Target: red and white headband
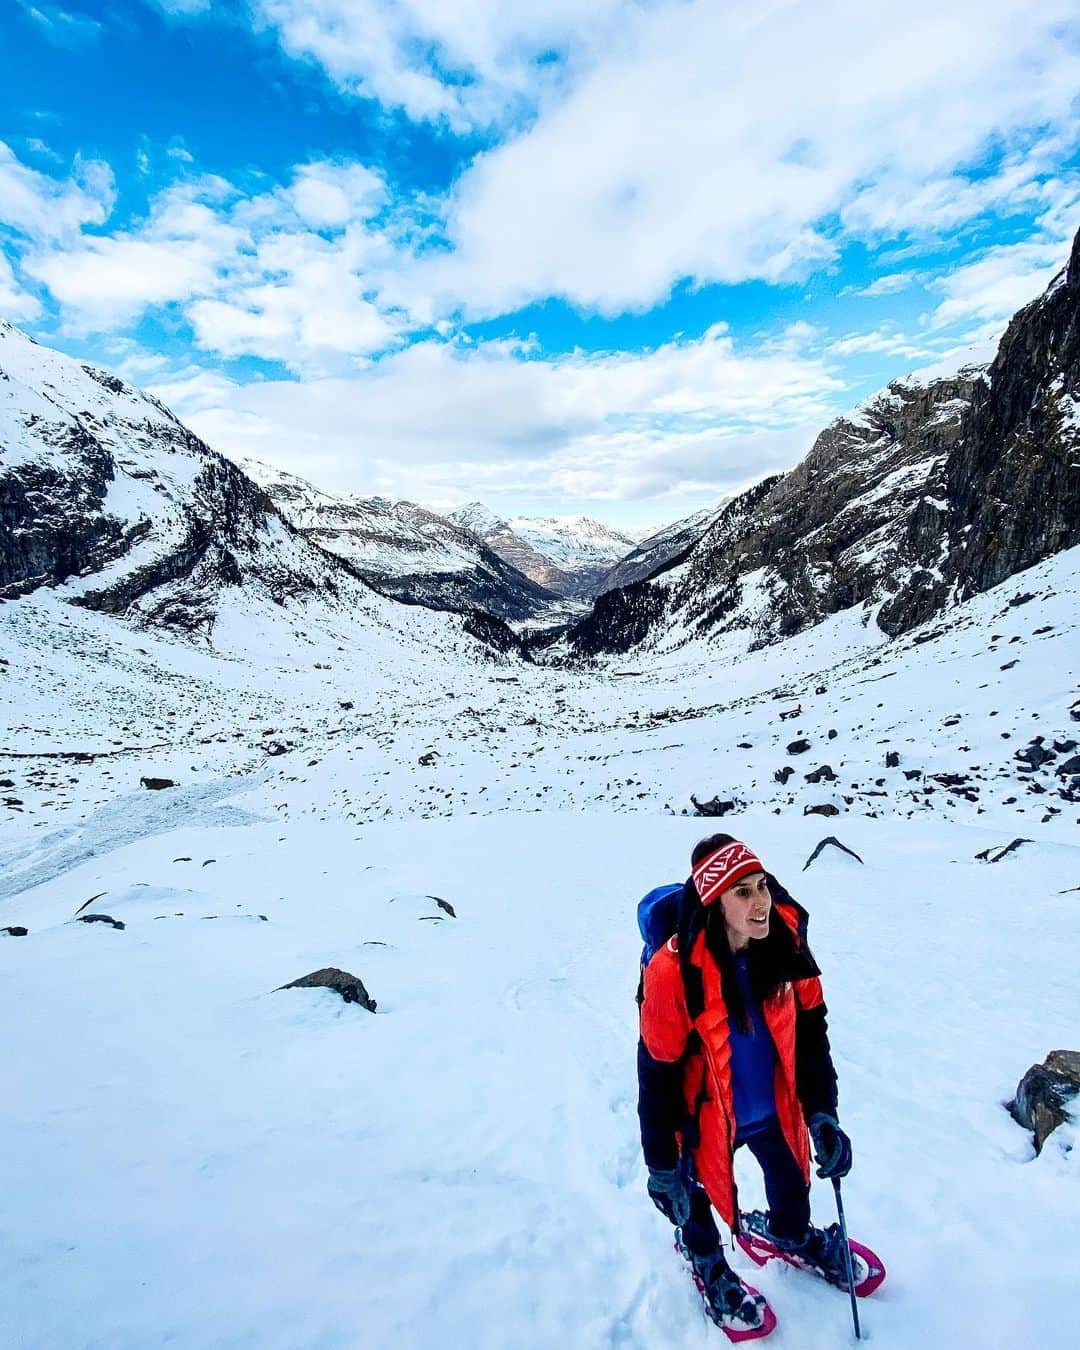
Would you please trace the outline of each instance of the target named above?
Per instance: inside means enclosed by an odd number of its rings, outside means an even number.
[[[737,841],[723,846],[700,861],[692,870],[694,883],[703,904],[707,904],[749,874],[766,871],[759,858],[743,844]]]

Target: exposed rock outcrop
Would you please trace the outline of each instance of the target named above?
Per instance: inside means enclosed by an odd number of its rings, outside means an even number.
[[[1013,317],[992,364],[926,383],[910,378],[899,380],[823,431],[802,463],[786,475],[766,480],[726,505],[684,557],[642,581],[604,595],[591,614],[567,629],[560,647],[570,659],[646,646],[669,648],[715,633],[744,631],[752,648],[792,635],[839,611],[862,605],[887,635],[898,636],[941,611],[1080,541],[1080,234],[1067,267],[1042,295]]]

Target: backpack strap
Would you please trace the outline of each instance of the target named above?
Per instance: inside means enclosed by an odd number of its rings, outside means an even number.
[[[698,935],[704,926],[705,910],[698,897],[691,878],[685,883],[680,903],[677,923],[678,953],[689,1017],[692,1024],[702,1014],[705,1005],[702,971],[691,962],[691,954]]]

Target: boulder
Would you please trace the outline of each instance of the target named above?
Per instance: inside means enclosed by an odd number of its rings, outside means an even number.
[[[1014,1119],[1024,1128],[1033,1132],[1036,1155],[1040,1153],[1049,1134],[1068,1119],[1068,1106],[1080,1093],[1080,1051],[1052,1051],[1041,1064],[1032,1065],[1020,1081],[1014,1099],[1005,1105]]]
[[[1044,738],[1040,736],[1034,739],[1024,748],[1016,752],[1015,758],[1028,764],[1033,768],[1039,768],[1045,763],[1052,761],[1057,757],[1056,752],[1048,749],[1043,744]]]
[[[175,781],[165,778],[145,776],[140,778],[140,782],[143,787],[150,790],[162,790],[176,786]]]
[[[740,809],[743,804],[734,800],[721,801],[717,796],[707,802],[700,802],[691,794],[691,801],[698,816],[719,817]]]
[[[0,929],[0,933],[6,934],[13,937],[20,937],[28,935],[28,931],[24,926],[14,925]]]
[[[833,782],[837,780],[837,775],[830,765],[824,764],[805,775],[806,781],[816,785],[823,781]]]
[[[111,916],[104,914],[92,913],[78,916],[76,921],[84,923],[104,923],[110,925],[118,930],[124,930],[126,926],[124,922],[117,920]]]
[[[286,989],[301,988],[329,988],[338,993],[346,1003],[358,1003],[371,1013],[376,1012],[377,1004],[370,996],[359,978],[338,968],[323,968],[278,988],[275,992]]]
[[[791,755],[804,753],[810,749],[810,741],[804,738],[800,738],[787,745],[786,752]]]
[[[787,781],[795,771],[792,766],[785,766],[775,771],[774,776],[774,780],[782,785],[786,785]]]
[[[804,816],[814,814],[826,816],[830,817],[839,815],[840,811],[838,807],[831,803],[825,803],[816,805],[808,805],[804,807]]]

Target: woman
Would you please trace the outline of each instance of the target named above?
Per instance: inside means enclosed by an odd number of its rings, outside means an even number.
[[[639,1107],[650,1197],[677,1227],[680,1248],[691,1264],[711,1317],[735,1340],[767,1334],[776,1323],[762,1296],[744,1285],[726,1263],[712,1209],[737,1233],[766,1240],[792,1261],[847,1289],[842,1242],[835,1224],[823,1231],[810,1225],[810,1134],[820,1177],[842,1177],[851,1169],[851,1145],[836,1119],[836,1077],[830,1054],[819,970],[806,943],[807,915],[746,846],[725,833],[702,840],[692,852],[692,878],[683,890],[677,934],[654,954],[645,971],[640,1016]],[[768,1211],[740,1215],[733,1168],[734,1151],[745,1143],[763,1169]]]

